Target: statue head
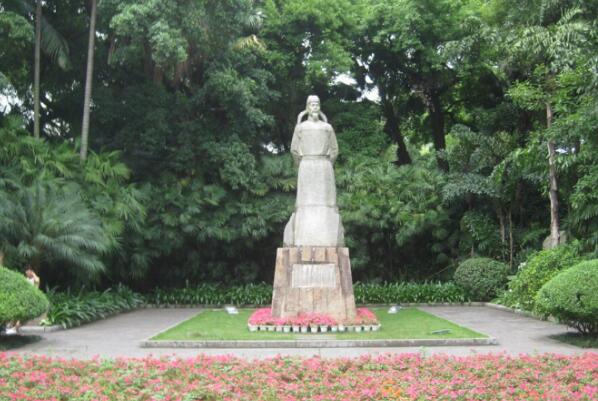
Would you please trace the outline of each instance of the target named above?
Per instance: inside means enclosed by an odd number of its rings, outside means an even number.
[[[321,120],[322,121],[327,122],[327,119],[320,109],[320,100],[318,96],[314,95],[309,95],[306,101],[306,109],[300,113],[297,120],[297,125],[301,122],[303,117],[306,115],[312,120],[317,121]]]
[[[307,99],[306,104],[306,110],[310,116],[312,116],[316,118],[314,119],[319,119],[320,105],[320,101],[318,96],[314,95],[310,95]]]

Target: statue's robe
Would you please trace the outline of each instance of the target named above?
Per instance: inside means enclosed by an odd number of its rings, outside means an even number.
[[[336,190],[333,164],[338,154],[338,146],[333,128],[327,122],[307,120],[296,125],[291,146],[291,152],[295,161],[298,165],[297,195],[295,210],[286,226],[284,233],[284,246],[312,246],[335,247],[344,246],[344,232],[336,201]]]

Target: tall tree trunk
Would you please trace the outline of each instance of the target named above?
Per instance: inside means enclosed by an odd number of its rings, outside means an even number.
[[[437,153],[436,157],[438,166],[443,171],[448,172],[449,168],[447,160],[440,156],[440,152],[444,151],[446,147],[445,136],[445,125],[443,108],[438,94],[432,93],[429,100],[429,108],[432,130],[434,147]]]
[[[399,166],[409,164],[413,161],[412,160],[409,154],[403,137],[399,128],[399,120],[390,101],[383,101],[383,109],[386,121],[385,124],[384,129],[387,135],[398,144],[396,153],[397,157],[396,165]]]
[[[42,0],[36,0],[35,25],[35,39],[34,62],[34,138],[40,138],[40,74],[41,52],[41,30],[42,8]]]
[[[513,231],[512,214],[512,210],[510,206],[509,205],[508,213],[508,217],[509,237],[509,267],[512,272],[513,265],[514,255],[514,240]]]
[[[89,126],[90,114],[90,105],[92,88],[93,70],[94,45],[95,41],[95,32],[96,16],[97,0],[91,0],[91,9],[89,33],[88,50],[87,60],[86,79],[84,101],[83,116],[81,136],[81,142],[80,157],[82,161],[86,160],[88,149]]]
[[[547,143],[549,164],[549,188],[550,210],[550,247],[557,247],[560,241],[560,232],[558,210],[558,185],[556,169],[556,157],[555,144],[553,139],[549,139]],[[551,128],[553,117],[553,112],[550,103],[546,103],[546,116],[547,128]]]
[[[506,242],[506,236],[505,219],[503,211],[501,206],[497,204],[496,209],[496,211],[499,222],[499,231],[501,242],[504,246]]]

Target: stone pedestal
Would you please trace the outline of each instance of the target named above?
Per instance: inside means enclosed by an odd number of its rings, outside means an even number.
[[[349,253],[348,247],[284,247],[277,250],[272,307],[272,314],[276,317],[293,317],[302,312],[313,312],[326,314],[340,321],[354,320],[356,312],[352,281]]]

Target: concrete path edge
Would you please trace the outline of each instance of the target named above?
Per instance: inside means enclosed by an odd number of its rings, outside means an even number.
[[[139,343],[141,348],[224,348],[228,349],[233,348],[317,348],[378,347],[408,347],[457,346],[467,346],[498,345],[497,339],[492,337],[486,338],[454,339],[405,339],[399,340],[395,339],[381,340],[279,340],[264,340],[260,341],[250,340],[236,340],[219,341],[215,340],[203,341],[163,340],[145,340]]]

